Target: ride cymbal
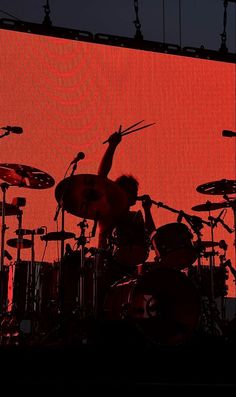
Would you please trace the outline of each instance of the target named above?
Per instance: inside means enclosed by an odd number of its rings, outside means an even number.
[[[0,178],[12,186],[16,186],[34,189],[44,189],[52,187],[55,183],[55,180],[48,174],[36,168],[29,166],[18,164],[13,164],[5,163],[0,165]]]
[[[206,203],[194,206],[193,208],[192,206],[192,210],[197,211],[209,211],[216,210],[224,208],[227,208],[231,206],[231,203],[226,201],[225,202],[213,203],[209,201],[206,202]]]
[[[53,241],[64,240],[72,238],[76,237],[75,236],[75,234],[70,232],[65,232],[59,231],[61,232],[51,232],[46,234],[42,236],[41,235],[41,240],[46,241]]]
[[[215,181],[211,182],[200,185],[195,189],[200,193],[213,195],[217,195],[232,194],[236,193],[236,180],[232,180],[222,179],[223,180]]]
[[[119,216],[124,210],[128,208],[126,193],[123,190],[118,184],[110,180],[99,175],[89,174],[78,174],[64,179],[58,184],[55,190],[55,196],[58,203],[63,202],[63,206],[66,211],[71,214],[83,218],[96,220],[113,218]]]

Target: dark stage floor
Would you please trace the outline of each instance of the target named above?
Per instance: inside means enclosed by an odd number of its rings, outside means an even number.
[[[148,392],[170,392],[193,393],[222,391],[227,392],[236,391],[236,345],[234,337],[228,338],[221,336],[214,336],[197,333],[182,343],[170,345],[157,343],[131,327],[124,326],[124,323],[100,324],[93,323],[90,329],[90,333],[68,334],[68,329],[64,335],[62,330],[54,329],[36,339],[24,336],[20,339],[16,345],[10,344],[0,346],[2,388],[14,393],[22,391],[24,395],[50,392],[54,395],[78,393],[100,392],[112,395],[116,392],[122,393],[131,392],[146,394]]]

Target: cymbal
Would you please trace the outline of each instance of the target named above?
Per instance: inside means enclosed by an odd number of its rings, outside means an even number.
[[[192,210],[199,211],[206,211],[217,210],[222,208],[226,208],[230,207],[230,203],[226,201],[225,202],[213,203],[209,201],[206,202],[206,203],[194,206],[193,208],[192,206]]]
[[[55,196],[58,203],[60,203],[63,196],[63,206],[66,211],[71,214],[79,217],[94,220],[107,219],[118,216],[128,207],[126,194],[118,184],[110,180],[99,175],[89,174],[78,174],[63,180],[58,184],[55,190]]]
[[[11,185],[16,186],[34,189],[44,189],[52,187],[55,183],[55,180],[48,174],[36,168],[30,166],[18,164],[13,164],[5,163],[0,165],[0,178]]]
[[[32,241],[27,239],[18,238],[15,238],[7,240],[7,245],[14,248],[18,248],[22,249],[31,248],[32,246]]]
[[[206,194],[217,195],[232,194],[236,193],[236,180],[232,180],[222,179],[223,180],[215,181],[211,182],[200,185],[195,189],[200,193]]]
[[[75,234],[70,232],[65,232],[59,231],[61,232],[51,232],[46,234],[42,236],[41,235],[41,240],[46,241],[53,241],[64,240],[72,238],[76,237],[75,236]]]
[[[5,216],[10,216],[17,215],[21,213],[21,210],[16,206],[12,204],[6,203],[5,204]],[[1,201],[0,204],[0,216],[2,216],[3,203]]]

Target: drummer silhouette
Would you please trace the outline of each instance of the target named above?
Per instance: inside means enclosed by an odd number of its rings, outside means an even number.
[[[139,182],[133,175],[121,175],[115,181],[125,193],[127,197],[127,207],[119,217],[109,222],[99,221],[99,239],[98,246],[99,248],[111,250],[112,254],[106,268],[106,275],[108,275],[108,284],[126,275],[135,274],[137,271],[137,265],[141,264],[147,260],[149,254],[150,242],[149,236],[155,230],[155,226],[151,211],[152,202],[148,194],[142,197],[142,205],[144,212],[144,217],[141,210],[133,211],[130,208],[136,204],[138,193]],[[115,132],[107,139],[108,146],[99,165],[98,174],[103,177],[107,177],[112,167],[114,154],[118,145],[122,141],[122,136],[120,132]]]

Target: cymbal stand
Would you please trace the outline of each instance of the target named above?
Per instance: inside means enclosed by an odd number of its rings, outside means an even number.
[[[229,232],[227,233],[232,233],[233,231],[233,230],[229,228],[229,226],[225,223],[221,217],[223,213],[227,211],[225,208],[216,218],[210,215],[210,211],[209,210],[209,215],[208,219],[210,220],[211,224],[211,231],[212,249],[212,257],[211,262],[214,267],[215,264],[214,257],[216,254],[215,250],[214,249],[214,243],[213,230],[217,225],[219,223]]]
[[[210,269],[210,284],[211,290],[210,301],[211,319],[212,335],[214,334],[216,329],[213,324],[217,324],[220,320],[215,317],[215,296],[214,279],[215,257],[217,254],[214,249],[214,228],[218,225],[216,224],[221,223],[224,227],[230,233],[232,232],[230,228],[224,222],[221,218],[222,215],[225,210],[223,210],[216,218],[212,216],[209,210],[209,214],[208,219],[210,220],[211,224],[211,232],[212,250],[210,253],[210,263],[209,261]],[[221,302],[221,313],[222,321],[224,318],[224,304],[222,300]],[[226,253],[226,250],[227,246],[221,244],[220,248],[224,247]],[[221,263],[222,265],[222,261],[223,257],[220,257]]]
[[[5,247],[5,233],[8,227],[6,226],[5,221],[5,216],[6,196],[6,192],[10,185],[9,184],[4,182],[0,185],[3,193],[2,208],[2,215],[1,236],[1,247],[0,268],[0,316],[5,313],[7,302],[4,302],[4,267]]]
[[[21,240],[23,239],[22,235],[18,235],[18,239],[19,241],[17,245],[17,263],[21,261]],[[18,225],[18,230],[21,230],[22,228],[22,219],[23,211],[21,210],[20,209],[18,215],[17,213]]]
[[[211,235],[212,249],[210,253],[209,259],[210,277],[210,309],[211,323],[211,327],[212,335],[214,335],[214,329],[215,331],[214,325],[214,321],[213,310],[215,298],[214,285],[214,275],[215,261],[215,257],[216,253],[214,247],[214,227],[218,226],[216,221],[215,223],[213,217],[211,217],[211,213],[209,210],[209,215],[208,219],[210,220],[211,224],[210,229],[211,227]]]
[[[15,269],[16,265],[19,266],[21,259],[21,240],[22,242],[23,237],[22,235],[18,235],[17,238],[18,241],[17,246],[17,253],[16,262],[13,268],[13,292],[14,294],[15,287]],[[20,209],[17,215],[18,225],[18,230],[21,230],[22,226],[22,221],[23,211],[21,210]],[[13,312],[19,308],[16,307],[16,304],[13,304]],[[13,296],[13,303],[14,301],[14,295]],[[27,271],[28,273],[28,270]]]
[[[33,313],[35,310],[35,265],[34,267],[35,259],[34,238],[35,233],[32,230],[31,236],[31,240],[32,244],[31,249],[31,259],[28,270],[27,271],[27,279],[26,298],[25,311],[28,315],[29,314]]]
[[[77,162],[73,162],[73,167],[70,175],[68,178],[67,182],[64,187],[64,190],[63,190],[55,212],[54,221],[57,222],[58,217],[61,210],[61,228],[62,236],[64,236],[65,228],[65,218],[64,201],[64,197],[67,191],[69,190],[70,186],[70,179],[74,174],[76,170],[77,166]],[[62,282],[62,263],[64,256],[65,243],[65,239],[62,237],[61,241],[60,254],[59,266],[58,287],[58,300],[59,298],[58,306],[59,312],[61,312],[62,304],[61,288]],[[71,162],[65,174],[66,175],[69,168],[72,164]]]
[[[223,250],[223,254],[219,255],[221,269],[225,271],[225,280],[227,279],[226,272],[226,265],[227,267],[226,260],[226,252],[228,247],[225,241],[223,240],[222,239],[219,243],[219,247]],[[223,324],[225,324],[226,318],[226,307],[225,294],[222,294],[221,297],[221,318],[223,322]]]
[[[77,248],[81,247],[80,248],[80,267],[78,284],[76,302],[77,304],[81,315],[84,316],[86,312],[85,301],[85,246],[87,242],[87,238],[85,235],[85,229],[88,228],[88,224],[86,219],[84,219],[77,225],[79,226],[81,231],[80,235],[77,239]]]

